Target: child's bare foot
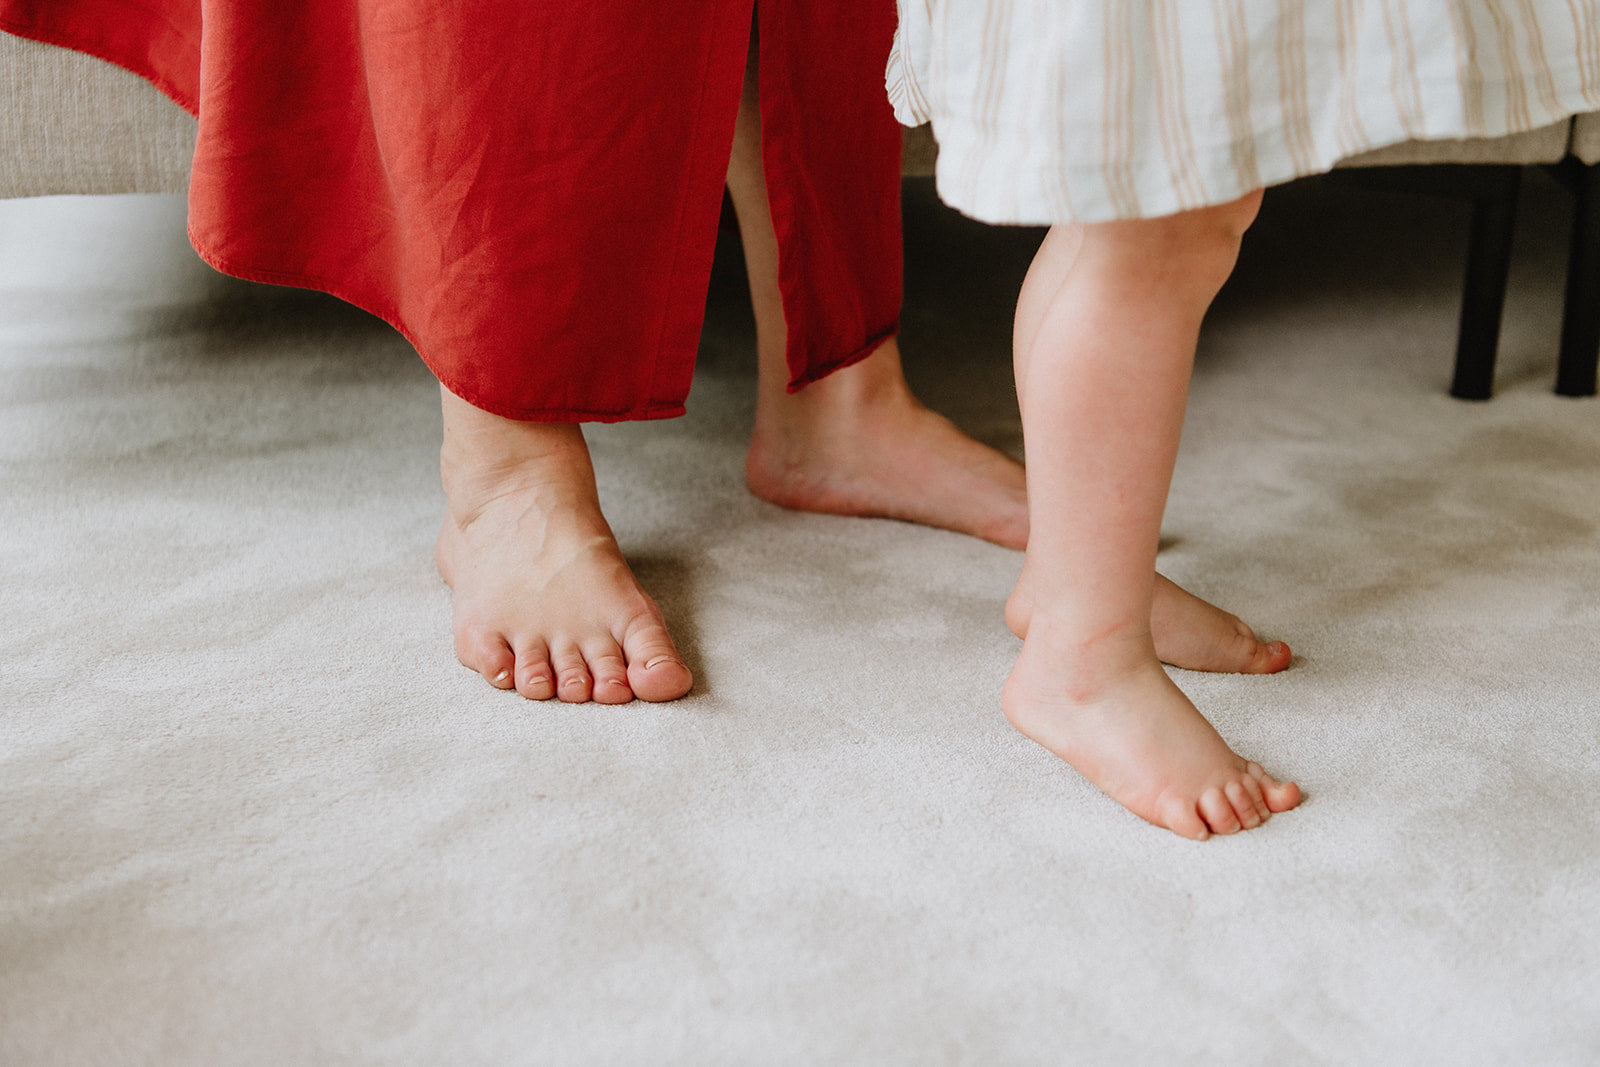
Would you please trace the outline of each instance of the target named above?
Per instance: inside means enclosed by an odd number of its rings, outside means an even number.
[[[670,700],[688,693],[693,679],[668,634],[659,609],[634,579],[600,510],[586,444],[577,425],[520,423],[488,414],[443,391],[445,433],[441,466],[448,504],[435,552],[440,572],[454,593],[453,626],[459,660],[498,688],[515,689],[529,699],[611,703]]]
[[[1287,669],[1293,655],[1288,645],[1281,641],[1262,642],[1246,622],[1156,574],[1151,625],[1158,660],[1188,670],[1217,673],[1271,674]],[[1004,610],[1008,626],[1019,638],[1026,638],[1034,606],[1026,567]]]
[[[1061,757],[1111,797],[1145,820],[1196,840],[1253,828],[1300,803],[1300,789],[1293,783],[1279,783],[1257,765],[1235,754],[1146,651],[1098,650],[1092,658],[1081,649],[1067,654],[1041,636],[1029,637],[1003,690],[1002,703],[1008,718],[1019,731]]]
[[[899,519],[973,535],[1012,548],[1025,548],[1028,526],[1025,480],[1021,464],[970,437],[917,401],[905,383],[895,342],[891,339],[865,360],[811,384],[796,394],[774,396],[765,390],[758,401],[756,425],[746,463],[747,485],[760,498],[797,510]]]

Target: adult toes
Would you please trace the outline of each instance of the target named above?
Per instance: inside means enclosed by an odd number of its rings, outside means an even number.
[[[484,679],[497,688],[510,689],[514,684],[515,657],[511,648],[500,635],[493,633],[482,633],[469,636],[457,634],[457,659],[465,666],[479,673]]]
[[[588,701],[592,694],[592,681],[581,650],[573,643],[551,648],[550,662],[554,673],[556,695],[561,701],[569,703],[580,703]]]
[[[655,702],[673,700],[686,694],[692,686],[692,674],[675,647],[663,624],[654,620],[647,620],[630,628],[624,638],[623,649],[626,662],[626,680],[632,694],[642,700]]]
[[[1219,834],[1229,834],[1236,833],[1242,828],[1238,817],[1221,788],[1213,787],[1202,793],[1197,805],[1198,810],[1211,830]]]
[[[548,649],[543,641],[536,641],[518,650],[515,680],[518,692],[528,700],[548,700],[556,695],[555,680]]]
[[[584,648],[584,658],[591,680],[592,699],[602,704],[621,704],[631,701],[634,695],[628,683],[628,672],[621,648],[613,642],[608,641],[602,644],[595,644]]]
[[[1242,783],[1233,780],[1224,787],[1224,793],[1240,824],[1245,829],[1252,829],[1262,824],[1266,816],[1257,809],[1253,800]]]

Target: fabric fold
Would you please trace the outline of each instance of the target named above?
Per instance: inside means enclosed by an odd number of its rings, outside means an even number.
[[[199,254],[223,272],[254,280],[322,289],[387,319],[409,339],[447,388],[483,409],[512,418],[555,421],[611,421],[681,415],[692,375],[751,25],[753,0],[707,0],[687,7],[624,0],[459,7],[334,0],[0,0],[0,29],[97,55],[143,76],[199,117],[199,134],[190,185],[189,234]],[[892,9],[843,3],[762,0],[762,84],[768,178],[776,215],[792,377],[797,384],[863,354],[897,326],[900,293],[898,133],[880,82],[892,35]]]

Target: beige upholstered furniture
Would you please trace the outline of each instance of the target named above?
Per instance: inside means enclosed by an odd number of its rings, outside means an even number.
[[[1565,395],[1594,395],[1600,348],[1600,165],[1600,112],[1503,139],[1415,142],[1388,147],[1347,163],[1366,179],[1465,196],[1475,205],[1453,394],[1482,399],[1490,394],[1520,173],[1529,164],[1548,167],[1573,189],[1577,201],[1557,387]],[[0,33],[0,78],[6,104],[0,111],[0,197],[185,191],[196,132],[195,120],[140,78],[96,59]],[[936,150],[925,129],[907,136],[906,173],[931,174]]]

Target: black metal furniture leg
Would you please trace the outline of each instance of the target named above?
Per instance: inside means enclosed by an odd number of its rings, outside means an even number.
[[[1458,336],[1455,370],[1449,394],[1460,399],[1487,400],[1492,396],[1494,371],[1510,263],[1521,169],[1514,167],[1499,168],[1491,187],[1475,194]]]
[[[1556,389],[1556,394],[1574,397],[1595,396],[1597,380],[1597,367],[1600,363],[1600,165],[1586,165],[1576,176],[1575,186],[1577,198],[1570,249]]]

